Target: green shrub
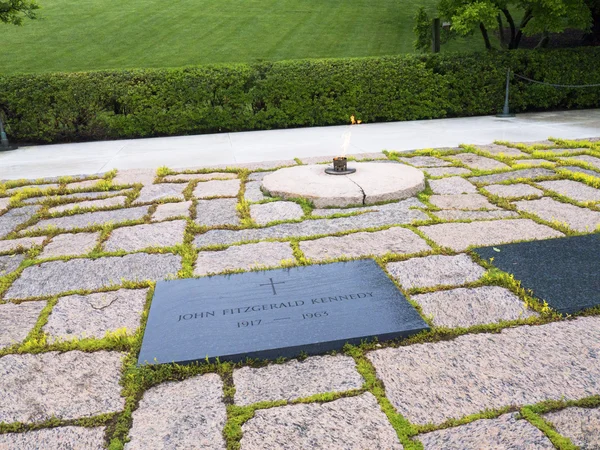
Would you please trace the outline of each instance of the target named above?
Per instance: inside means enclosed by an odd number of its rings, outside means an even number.
[[[10,138],[18,142],[41,143],[146,137],[294,127],[346,124],[352,114],[365,123],[493,114],[501,109],[504,97],[504,84],[507,68],[533,79],[562,84],[585,84],[600,83],[600,47],[580,49],[383,57],[375,58],[285,61],[273,63],[222,65],[181,68],[0,76],[0,113],[5,118]],[[518,112],[550,109],[599,107],[600,103],[600,88],[577,89],[557,88],[533,84],[515,79],[511,88],[511,107]]]

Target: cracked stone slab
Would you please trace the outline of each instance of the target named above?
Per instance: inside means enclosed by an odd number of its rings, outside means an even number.
[[[27,250],[35,246],[41,246],[46,238],[42,236],[40,237],[35,237],[21,238],[9,240],[0,240],[0,253],[11,252],[18,249],[22,249]]]
[[[0,238],[4,237],[14,230],[18,226],[26,222],[32,218],[39,209],[39,206],[24,206],[26,207],[14,208],[9,210],[0,217]]]
[[[121,196],[117,196],[115,197],[111,197],[104,199],[92,200],[66,204],[53,207],[47,211],[51,214],[58,213],[66,211],[71,211],[77,209],[86,209],[99,208],[97,209],[119,206],[123,206],[128,197]]]
[[[472,169],[485,170],[490,170],[507,169],[511,167],[499,161],[494,159],[481,156],[471,153],[463,153],[455,155],[449,157],[459,161],[463,164]]]
[[[434,211],[433,214],[439,218],[446,221],[465,220],[487,220],[500,219],[515,218],[520,217],[518,213],[511,211],[503,210],[481,211],[446,210]]]
[[[170,276],[176,276],[181,267],[181,257],[173,254],[153,254],[138,253],[117,257],[104,257],[93,260],[85,259],[74,259],[67,261],[51,261],[26,268],[5,294],[5,299],[14,299],[34,297],[49,296],[76,290],[96,290],[104,287],[122,284],[122,279],[133,281],[160,280]]]
[[[558,433],[569,438],[574,444],[582,449],[600,449],[600,409],[593,408],[570,407],[558,411],[545,414],[543,417],[553,425]]]
[[[547,160],[543,159],[519,159],[515,161],[515,164],[519,165],[523,164],[525,165],[536,166],[540,166],[544,164],[549,164],[553,165],[556,164],[552,161]]]
[[[152,216],[152,221],[162,221],[169,218],[180,217],[190,217],[190,209],[192,205],[192,201],[188,201],[186,202],[169,203],[159,204],[156,209],[156,210]]]
[[[185,184],[177,183],[162,183],[158,184],[155,184],[144,186],[135,202],[136,204],[153,202],[166,199],[184,200],[183,190],[187,187]]]
[[[435,206],[442,209],[476,210],[484,209],[491,210],[496,210],[501,208],[489,202],[486,197],[480,194],[455,194],[453,195],[431,195],[428,201]]]
[[[487,246],[518,241],[546,239],[565,236],[564,234],[544,225],[539,224],[529,219],[513,219],[509,220],[481,221],[470,223],[453,223],[439,224],[419,227],[420,231],[439,245],[450,248],[455,251],[463,251],[472,246]]]
[[[295,360],[280,364],[273,364],[260,368],[243,367],[233,371],[233,380],[236,388],[235,397],[235,403],[243,406],[264,401],[270,401],[285,400],[289,401],[322,393],[335,392],[342,392],[362,388],[364,381],[362,377],[357,371],[355,362],[352,357],[339,355],[333,356],[328,355],[308,358],[302,361]]]
[[[185,230],[187,223],[183,220],[170,221],[117,228],[112,231],[110,236],[104,244],[105,251],[117,251],[121,250],[130,251],[135,251],[153,247],[171,247],[183,243]]]
[[[457,286],[476,281],[480,279],[485,272],[485,268],[475,263],[466,253],[454,256],[434,255],[425,257],[413,258],[405,261],[388,263],[385,267],[388,271],[400,284],[405,289],[433,287],[436,286]]]
[[[226,420],[226,408],[223,402],[223,384],[218,374],[206,374],[177,382],[167,382],[151,388],[146,391],[140,401],[139,406],[132,414],[133,423],[129,434],[130,442],[125,444],[125,450],[145,450],[171,448],[182,448],[222,449],[226,448],[222,433]]]
[[[275,221],[295,220],[303,217],[304,212],[301,206],[295,202],[283,201],[261,204],[253,205],[250,206],[250,214],[252,218],[257,224],[262,225]]]
[[[426,317],[432,317],[433,325],[444,327],[470,327],[476,325],[530,318],[529,317],[539,315],[527,309],[525,303],[509,290],[498,286],[485,286],[476,288],[462,288],[440,291],[412,296],[412,299],[420,305],[423,313]]]
[[[0,304],[0,349],[22,342],[33,328],[36,324],[42,309],[46,306],[46,302],[24,302],[18,305],[13,303]]]
[[[444,167],[440,168],[422,168],[429,176],[433,177],[437,177],[449,175],[461,175],[470,174],[473,172],[469,169],[458,167]]]
[[[600,212],[566,203],[560,202],[548,197],[545,197],[537,200],[526,200],[515,202],[516,207],[520,210],[534,214],[544,220],[551,222],[557,222],[561,224],[565,224],[570,228],[576,231],[587,232],[594,232],[600,224]]]
[[[245,187],[244,196],[245,200],[249,202],[259,202],[263,200],[271,198],[263,193],[261,189],[261,181],[251,181],[246,183]]]
[[[485,190],[491,194],[503,198],[514,198],[534,196],[542,196],[544,195],[543,191],[527,184],[519,183],[518,184],[502,185],[489,185],[485,187]]]
[[[510,157],[515,157],[528,156],[529,154],[521,151],[515,148],[507,147],[503,145],[493,144],[489,144],[487,145],[478,145],[476,146],[478,150],[494,155],[502,155]]]
[[[198,200],[196,208],[197,216],[195,223],[199,225],[208,226],[239,225],[241,222],[240,218],[237,212],[237,199],[231,199]]]
[[[38,259],[52,258],[56,257],[86,254],[93,250],[97,244],[100,237],[100,232],[93,232],[91,233],[77,233],[73,234],[67,233],[54,236],[49,244],[45,246],[43,252],[39,255]]]
[[[12,433],[0,434],[0,448],[11,449],[42,449],[79,450],[103,450],[105,442],[105,427],[96,427],[92,428],[76,426],[63,426],[61,427],[49,428],[23,432],[24,433]]]
[[[423,239],[413,232],[404,228],[394,227],[389,229],[375,232],[360,232],[338,237],[327,237],[314,240],[299,242],[300,248],[306,257],[315,261],[344,257],[356,257],[372,255],[379,256],[389,253],[402,254],[410,254],[430,250],[430,246]]]
[[[560,166],[556,168],[559,170],[567,170],[571,172],[578,173],[595,177],[600,178],[600,172],[597,172],[592,170],[584,169],[580,167],[574,166]]]
[[[53,418],[64,420],[95,416],[119,411],[123,409],[125,401],[121,396],[120,373],[124,354],[116,352],[99,351],[91,353],[76,351],[63,352],[53,352],[30,354],[8,355],[0,358],[0,390],[3,394],[3,406],[0,410],[0,422],[22,422],[26,423],[39,422]]]
[[[517,450],[528,449],[551,450],[555,448],[551,441],[538,429],[523,419],[517,419],[516,414],[506,414],[494,419],[481,419],[468,424],[440,430],[420,435],[415,438],[423,444],[424,450],[442,450],[489,449]]]
[[[428,156],[414,156],[412,157],[400,157],[399,160],[405,163],[412,165],[416,167],[444,167],[453,165],[449,162],[439,158]]]
[[[49,336],[49,342],[64,341],[76,339],[90,338],[101,339],[109,332],[114,332],[120,329],[126,329],[128,335],[133,335],[140,325],[141,317],[147,298],[148,289],[123,289],[115,291],[103,292],[86,295],[72,295],[59,298],[48,319],[47,324],[42,328]]]
[[[148,185],[152,184],[156,176],[156,171],[153,169],[133,169],[129,170],[119,170],[116,177],[112,181],[112,185],[124,185],[139,184]]]
[[[569,180],[554,180],[552,181],[547,181],[536,183],[546,189],[552,191],[564,196],[580,202],[593,202],[600,201],[600,190],[592,187],[580,182]]]
[[[428,216],[421,211],[412,208],[425,206],[415,198],[373,207],[376,211],[357,216],[329,219],[318,219],[306,220],[300,223],[294,223],[282,224],[269,227],[239,230],[211,230],[197,236],[194,241],[195,245],[200,248],[213,245],[225,245],[240,242],[273,238],[277,239],[283,238],[333,234],[345,231],[351,231],[375,227],[390,225],[408,224],[418,220],[429,220]]]
[[[241,449],[322,449],[342,448],[347,449],[402,450],[402,447],[394,430],[372,394],[368,392],[358,396],[342,398],[331,402],[306,404],[297,404],[267,409],[257,410],[252,418],[242,426]]]
[[[429,184],[432,190],[436,194],[467,194],[476,193],[477,191],[476,187],[464,178],[460,177],[449,177],[436,180],[429,180]]]
[[[242,182],[238,179],[233,180],[217,180],[202,182],[197,185],[193,192],[194,197],[202,199],[204,198],[219,197],[237,197]]]
[[[41,220],[37,223],[27,228],[26,231],[43,231],[56,228],[67,230],[80,229],[96,225],[103,225],[109,223],[116,224],[129,221],[142,219],[148,212],[148,206],[142,206],[140,207],[128,208],[106,211],[91,212],[55,218]]]
[[[289,243],[285,242],[262,242],[254,244],[249,244],[237,246],[233,246],[221,251],[211,251],[199,252],[194,271],[194,275],[206,275],[212,273],[218,273],[230,270],[248,270],[260,268],[275,267],[281,266],[282,261],[295,261],[292,250]]]
[[[18,269],[22,261],[24,261],[27,255],[21,254],[11,255],[0,256],[0,278],[11,273]]]
[[[535,179],[541,177],[553,176],[557,173],[547,168],[532,168],[528,169],[523,169],[489,175],[474,177],[470,177],[469,180],[473,182],[484,183],[497,183],[505,181],[523,179]]]
[[[205,181],[214,180],[222,180],[237,179],[237,173],[219,172],[213,172],[211,173],[205,173],[189,174],[185,173],[166,176],[163,181],[170,182],[187,182],[193,180]]]
[[[376,350],[366,355],[375,367],[377,375],[386,387],[386,395],[398,412],[414,424],[439,424],[452,418],[459,418],[491,409],[532,404],[548,400],[568,400],[582,398],[599,391],[600,383],[600,366],[597,362],[600,338],[600,317],[584,317],[574,320],[557,322],[538,326],[523,326],[505,329],[498,333],[471,334],[460,336],[452,340]]]

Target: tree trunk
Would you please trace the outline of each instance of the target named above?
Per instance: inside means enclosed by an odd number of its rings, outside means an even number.
[[[499,13],[497,17],[498,23],[498,27],[500,42],[502,48],[507,48],[507,45],[505,39],[504,29],[502,17]]]
[[[525,15],[520,25],[519,24],[519,29],[517,33],[516,32],[515,43],[513,47],[515,50],[519,47],[522,36],[522,30],[533,17],[533,13],[531,9],[526,11]]]
[[[509,9],[503,9],[502,11],[506,18],[509,24],[511,32],[511,37],[509,45],[509,49],[513,49],[514,47],[516,35],[516,27],[513,19],[512,16],[508,10]]]
[[[487,50],[491,50],[492,48],[487,30],[484,24],[481,21],[480,26],[480,28],[486,47]]]

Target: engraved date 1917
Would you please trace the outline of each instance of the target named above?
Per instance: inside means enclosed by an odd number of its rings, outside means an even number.
[[[237,326],[238,328],[242,328],[256,326],[260,325],[260,324],[262,320],[260,319],[256,319],[258,320],[243,321],[237,322]]]

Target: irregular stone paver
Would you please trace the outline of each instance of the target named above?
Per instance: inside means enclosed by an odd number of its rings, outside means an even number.
[[[238,270],[236,269],[248,270],[258,268],[280,266],[283,260],[290,260],[295,261],[292,250],[289,243],[285,242],[261,242],[261,243],[233,246],[221,251],[213,251],[199,252],[194,272],[195,275],[205,275],[211,273],[218,273],[229,270]]]
[[[0,198],[0,211],[7,209],[10,203],[10,198],[8,197],[4,198]]]
[[[515,148],[507,147],[503,145],[493,144],[489,144],[487,145],[477,145],[478,150],[489,153],[493,155],[502,155],[512,157],[518,157],[530,155],[527,153],[525,153]]]
[[[19,208],[14,208],[9,210],[0,217],[0,238],[4,237],[14,230],[17,226],[22,224],[31,219],[32,216],[39,210],[39,206],[26,206]]]
[[[197,204],[196,211],[197,211],[195,223],[206,226],[239,225],[241,222],[236,209],[237,203],[237,199],[216,199],[212,200],[199,200]]]
[[[250,214],[252,218],[257,224],[262,225],[275,221],[295,220],[302,218],[304,212],[301,206],[294,202],[284,201],[280,201],[250,206]]]
[[[587,202],[589,201],[593,202],[600,201],[600,190],[592,187],[580,182],[569,180],[555,180],[551,181],[548,181],[536,183],[546,189],[580,202]]]
[[[567,154],[578,153],[586,151],[590,151],[589,150],[588,148],[561,148],[555,147],[557,148],[543,149],[537,149],[536,152],[540,152],[549,154],[553,155],[566,153]],[[581,155],[584,156],[586,155]]]
[[[94,209],[107,208],[117,206],[123,206],[128,197],[122,196],[118,196],[114,197],[110,197],[105,199],[92,200],[66,204],[53,207],[47,211],[51,214],[78,209]]]
[[[84,192],[69,194],[27,198],[23,202],[28,204],[43,203],[60,200],[61,201],[69,200],[86,199],[92,199],[107,198],[112,197],[118,195],[125,195],[131,191],[127,189],[122,190],[107,191],[93,192]]]
[[[448,175],[461,175],[473,173],[469,169],[458,167],[446,167],[444,168],[424,168],[423,170],[432,177],[436,177]]]
[[[544,239],[564,236],[563,234],[547,226],[538,224],[531,219],[513,219],[515,220],[483,221],[468,223],[450,223],[419,227],[419,230],[442,247],[448,247],[456,251],[464,251],[470,246],[486,246],[517,241]]]
[[[116,224],[132,220],[140,220],[148,213],[148,206],[142,206],[140,207],[129,208],[107,211],[92,212],[42,220],[26,229],[27,231],[38,230],[42,231],[48,229],[57,228],[66,230],[79,229],[97,225],[102,225],[108,223]]]
[[[122,284],[122,279],[131,281],[158,280],[163,279],[169,276],[175,276],[181,267],[181,257],[173,254],[153,254],[137,253],[118,257],[105,257],[94,260],[84,259],[75,259],[67,261],[51,261],[26,268],[5,294],[5,299],[11,299],[46,296],[53,295],[74,290],[96,290],[102,287]]]
[[[274,364],[260,368],[243,367],[234,371],[233,380],[236,388],[235,397],[235,403],[239,405],[247,405],[263,401],[292,400],[328,392],[342,392],[361,388],[365,381],[357,371],[353,357],[337,355],[339,356],[322,356],[312,357],[302,361],[295,360],[282,364]]]
[[[28,450],[40,449],[73,450],[100,450],[104,448],[104,427],[89,428],[74,426],[65,426],[61,427],[42,429],[20,433],[14,433],[0,434],[0,448]]]
[[[11,354],[0,358],[0,390],[3,400],[0,412],[0,422],[22,422],[27,423],[44,421],[54,417],[64,420],[95,416],[122,410],[125,402],[120,395],[122,388],[119,384],[123,353],[101,351],[90,353],[71,351],[66,353],[52,352],[36,354]]]
[[[140,320],[146,301],[147,289],[122,289],[117,291],[103,292],[86,295],[74,295],[59,298],[48,319],[47,323],[43,328],[45,332],[49,334],[50,341],[90,338],[102,339],[109,332],[125,328],[130,336],[140,327]]]
[[[376,350],[366,355],[376,368],[377,375],[384,383],[387,396],[399,413],[414,424],[441,423],[451,418],[458,418],[490,409],[536,403],[552,399],[579,399],[597,392],[600,386],[600,367],[596,357],[600,349],[600,317],[585,317],[570,321],[557,322],[539,326],[523,326],[507,329],[498,334],[492,333],[463,335],[452,340]]]
[[[152,247],[170,247],[183,243],[186,221],[180,220],[162,222],[125,227],[114,229],[108,239],[104,244],[105,251],[116,251],[121,250],[130,251],[134,251]]]
[[[55,257],[75,255],[81,255],[89,253],[96,245],[100,237],[100,232],[94,232],[90,233],[60,234],[52,238],[51,242],[45,246],[43,252],[39,255],[38,259],[42,259]]]
[[[112,181],[112,185],[119,185],[140,184],[148,185],[152,184],[156,176],[156,170],[152,169],[133,169],[129,170],[119,170],[116,177]]]
[[[242,426],[241,449],[338,449],[356,449],[399,450],[403,449],[394,430],[372,394],[368,392],[359,396],[343,398],[328,403],[299,404],[267,409],[257,410],[252,418]]]
[[[425,156],[415,156],[413,157],[400,157],[399,160],[405,163],[412,165],[416,167],[444,167],[453,165],[449,162],[435,157]]]
[[[60,185],[56,183],[49,183],[45,184],[26,185],[13,188],[6,190],[6,193],[11,196],[23,190],[40,190],[44,191],[52,189],[59,189]]]
[[[96,186],[100,181],[104,181],[101,179],[94,179],[92,180],[86,180],[67,184],[66,188],[69,189],[81,189],[92,188]]]
[[[509,166],[501,162],[494,159],[485,157],[470,153],[464,153],[460,154],[454,155],[450,157],[459,161],[468,167],[472,169],[487,170],[508,169]]]
[[[262,172],[258,172],[250,173],[248,177],[248,180],[251,181],[261,181],[264,177],[265,176],[271,173],[273,173],[269,171],[266,171]]]
[[[352,154],[347,155],[348,158],[352,160],[352,159],[357,161],[372,160],[386,160],[388,159],[386,155],[384,153],[380,152],[366,152],[362,153],[358,153]]]
[[[542,165],[543,164],[549,164],[553,165],[556,164],[552,161],[547,160],[543,159],[520,159],[515,161],[515,164],[523,165],[538,166]]]
[[[443,220],[483,220],[502,219],[519,217],[518,213],[511,211],[502,210],[482,211],[445,210],[440,211],[434,211],[433,214]]]
[[[214,173],[184,174],[178,174],[166,176],[163,180],[167,182],[172,182],[196,180],[204,181],[213,180],[220,180],[237,179],[237,173],[219,172],[212,172]]]
[[[515,198],[533,196],[543,196],[543,191],[527,184],[518,183],[520,184],[502,185],[489,185],[485,187],[486,191],[493,195],[504,198]]]
[[[129,435],[131,441],[124,446],[128,450],[143,450],[171,448],[202,449],[226,449],[222,433],[226,420],[226,407],[222,401],[223,385],[218,374],[208,374],[177,382],[167,382],[151,388],[145,392],[137,410],[132,413],[133,423]]]
[[[198,247],[223,244],[232,244],[237,242],[275,238],[285,238],[297,236],[307,236],[323,234],[331,234],[346,231],[397,224],[407,224],[417,220],[427,220],[428,216],[420,210],[410,209],[414,207],[423,207],[424,205],[416,199],[412,198],[403,201],[374,207],[377,211],[356,216],[331,219],[320,219],[308,220],[298,223],[282,224],[264,228],[237,230],[211,230],[196,237],[194,244]]]
[[[589,450],[600,449],[600,409],[574,407],[570,407],[544,415],[545,419],[554,425],[558,433],[571,439],[574,444],[585,450]]]
[[[476,281],[482,277],[485,272],[484,268],[477,264],[466,254],[462,254],[454,256],[434,255],[430,256],[410,259],[406,261],[388,263],[386,267],[389,272],[401,285],[405,289],[432,287],[445,285],[450,286],[458,286],[470,282]]]
[[[246,201],[251,202],[258,202],[267,199],[272,198],[264,194],[261,189],[261,181],[251,181],[246,183],[245,188],[244,197]]]
[[[25,254],[19,254],[15,255],[10,255],[0,256],[0,277],[7,275],[15,271],[19,267],[21,263],[25,258]]]
[[[424,316],[432,317],[433,325],[447,327],[468,327],[483,324],[529,318],[538,314],[527,309],[524,302],[507,289],[496,286],[484,286],[476,288],[462,288],[440,291],[413,296],[412,299],[420,305]]]
[[[387,253],[408,254],[431,250],[430,246],[423,239],[413,232],[404,228],[394,227],[389,229],[376,232],[361,232],[338,237],[329,237],[308,241],[300,241],[300,248],[307,258],[317,261],[342,257],[357,257],[371,255],[379,256]]]
[[[135,201],[135,203],[144,203],[153,202],[159,200],[169,199],[184,200],[183,190],[187,187],[185,184],[175,183],[162,183],[160,184],[149,185],[143,187],[138,197]]]
[[[592,170],[585,169],[575,166],[560,166],[556,168],[559,170],[564,169],[562,170],[567,170],[572,172],[577,173],[588,175],[595,177],[600,178],[600,173]]]
[[[494,449],[502,450],[543,449],[554,449],[553,444],[541,431],[524,419],[518,420],[515,414],[506,414],[494,419],[486,419],[478,420],[468,424],[423,434],[416,438],[423,443],[424,450],[437,450]]]
[[[159,204],[157,207],[155,212],[152,217],[152,221],[161,221],[169,218],[176,217],[190,217],[190,208],[192,204],[191,200],[186,202],[169,203]]]
[[[465,179],[461,177],[451,177],[435,180],[430,180],[429,184],[432,190],[436,194],[463,194],[476,193],[477,191],[476,187]]]
[[[42,309],[46,306],[46,302],[24,302],[18,305],[10,303],[0,304],[0,349],[4,348],[23,341],[36,324]]]
[[[553,171],[545,168],[531,168],[529,169],[523,169],[495,174],[469,178],[469,181],[483,183],[498,183],[504,181],[522,179],[534,179],[540,177],[553,176],[557,174]]]
[[[518,209],[524,211],[534,214],[544,220],[551,222],[557,222],[563,224],[576,231],[586,232],[593,232],[600,224],[600,212],[591,210],[566,203],[559,202],[549,197],[545,197],[538,200],[525,200],[514,203]]]
[[[234,180],[214,181],[208,181],[199,183],[194,190],[193,195],[197,198],[224,197],[237,197],[241,183],[239,179]]]
[[[453,209],[472,210],[487,209],[489,210],[500,209],[488,201],[486,197],[480,194],[459,194],[455,195],[432,195],[429,199],[430,203],[442,209]]]
[[[46,238],[42,236],[40,237],[22,238],[10,240],[0,240],[0,253],[9,252],[16,250],[20,248],[25,249],[29,249],[35,246],[41,246]]]
[[[311,215],[316,216],[328,217],[337,214],[352,214],[358,212],[362,213],[378,211],[378,206],[375,205],[371,206],[360,207],[348,208],[333,208],[313,209]]]

